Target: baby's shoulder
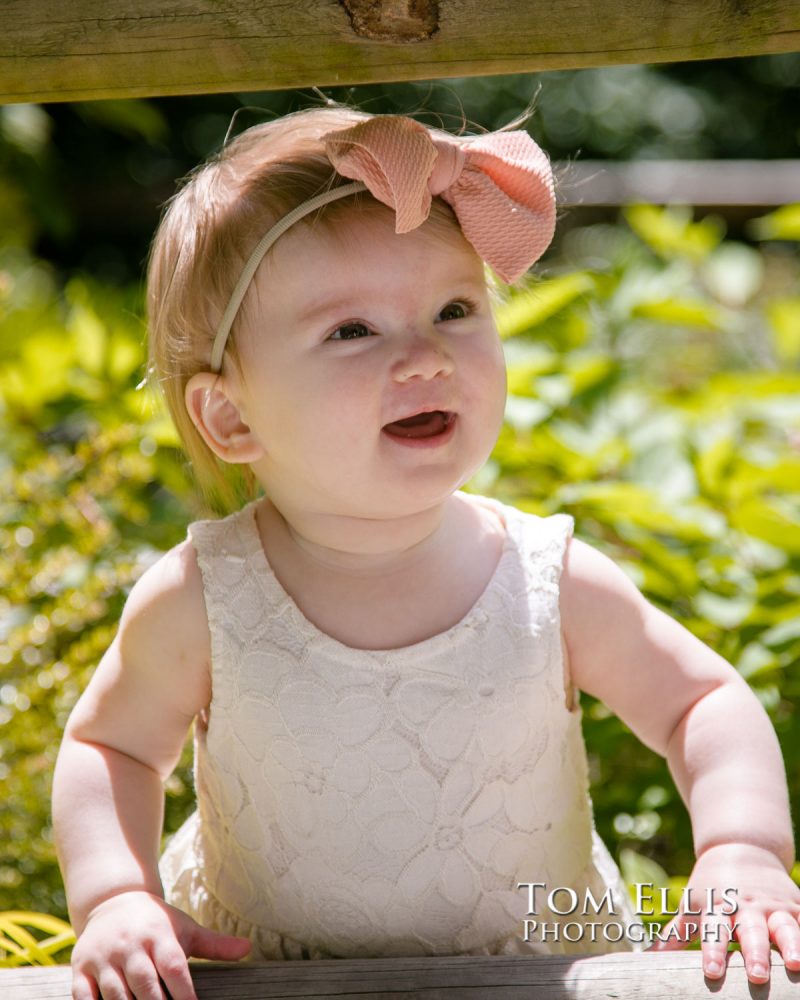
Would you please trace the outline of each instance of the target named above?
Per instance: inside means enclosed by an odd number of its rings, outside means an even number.
[[[593,546],[571,536],[566,545],[561,580],[561,590],[562,604],[580,603],[582,615],[591,607],[602,615],[609,604],[618,602],[635,605],[644,604],[644,599],[627,573],[612,559]]]
[[[123,649],[134,647],[138,657],[150,653],[159,660],[167,653],[183,662],[207,664],[210,658],[210,642],[207,625],[202,578],[194,547],[187,538],[166,552],[144,572],[133,587],[126,602],[120,622],[119,641]]]
[[[126,604],[126,613],[151,614],[163,609],[183,615],[202,610],[203,591],[202,579],[195,549],[189,540],[185,539],[164,553],[149,566],[133,586]]]

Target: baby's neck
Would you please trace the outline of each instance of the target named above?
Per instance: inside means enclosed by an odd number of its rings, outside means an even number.
[[[262,503],[256,514],[261,541],[275,576],[303,613],[320,630],[348,646],[363,649],[391,649],[409,645],[441,633],[461,620],[485,589],[500,559],[506,528],[496,513],[463,494],[456,494],[435,510],[389,521],[352,524],[343,519],[286,519],[270,502]]]
[[[321,570],[366,576],[398,571],[437,555],[450,542],[452,518],[445,516],[447,512],[454,513],[460,502],[452,497],[442,504],[401,517],[386,519],[357,518],[309,511],[292,511],[288,517],[267,500],[258,512],[259,527],[267,551],[275,546],[292,548],[302,561],[316,564]]]

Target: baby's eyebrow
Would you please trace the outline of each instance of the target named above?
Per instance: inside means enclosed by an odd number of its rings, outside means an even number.
[[[379,292],[364,289],[351,291],[345,296],[338,295],[334,292],[330,296],[311,301],[298,313],[297,320],[299,324],[312,323],[331,313],[345,316],[357,313],[363,309],[365,303],[368,304],[375,299]],[[454,272],[451,277],[441,284],[441,293],[444,298],[450,296],[457,297],[468,289],[485,288],[486,286],[483,276],[479,278],[471,273]]]
[[[352,295],[345,299],[339,298],[326,298],[312,303],[300,312],[297,318],[299,323],[307,323],[315,321],[330,313],[348,312],[353,310],[357,302],[364,301],[365,296]]]

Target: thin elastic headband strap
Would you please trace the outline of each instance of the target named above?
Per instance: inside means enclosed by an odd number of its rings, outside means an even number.
[[[219,324],[212,348],[210,364],[211,371],[217,373],[221,370],[223,356],[231,327],[257,269],[263,258],[272,245],[297,221],[318,208],[338,199],[366,190],[366,185],[359,181],[333,188],[302,203],[275,224],[261,239],[249,258],[235,287]]]

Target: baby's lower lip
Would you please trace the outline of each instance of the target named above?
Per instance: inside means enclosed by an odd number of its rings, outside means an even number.
[[[429,414],[423,415],[407,420],[394,422],[383,427],[382,432],[385,437],[394,442],[408,447],[425,448],[437,447],[450,440],[453,433],[456,421],[456,414],[448,411],[434,411]]]

